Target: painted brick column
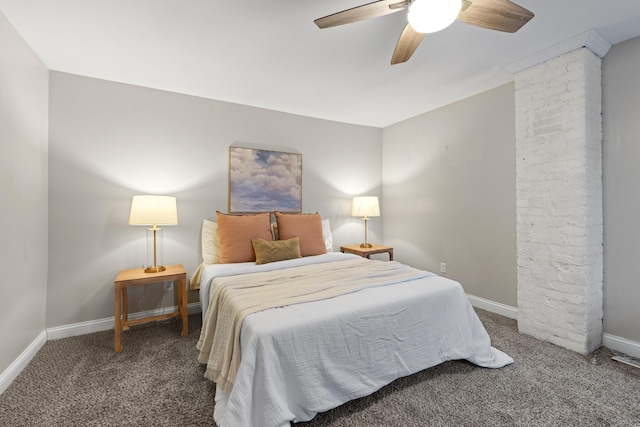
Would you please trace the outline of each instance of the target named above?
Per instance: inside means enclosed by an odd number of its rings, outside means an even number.
[[[516,155],[518,322],[520,332],[587,355],[600,346],[602,338],[603,298],[603,231],[602,184],[601,59],[586,48],[580,48],[519,72],[515,75],[516,111]]]

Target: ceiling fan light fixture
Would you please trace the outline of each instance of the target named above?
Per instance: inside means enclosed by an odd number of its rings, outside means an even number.
[[[408,11],[408,21],[413,30],[422,33],[432,33],[442,30],[452,24],[456,19],[461,8],[461,0],[415,0],[410,5]]]

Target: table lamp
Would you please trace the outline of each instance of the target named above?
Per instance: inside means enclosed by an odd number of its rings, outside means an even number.
[[[176,198],[169,196],[143,195],[133,196],[129,221],[129,225],[146,225],[152,227],[147,229],[147,266],[144,271],[148,273],[164,272],[165,268],[162,264],[162,228],[158,228],[158,225],[178,225]]]
[[[360,247],[366,248],[370,248],[373,246],[369,243],[367,243],[367,222],[370,218],[368,217],[376,217],[380,216],[380,212],[378,198],[377,196],[362,196],[358,197],[354,197],[352,205],[352,216],[363,217],[364,225],[364,243],[360,244]]]

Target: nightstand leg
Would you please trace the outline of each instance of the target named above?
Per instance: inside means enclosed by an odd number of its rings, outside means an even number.
[[[187,297],[186,280],[186,276],[182,276],[178,281],[178,301],[179,309],[181,314],[182,322],[182,336],[188,336],[188,320]]]
[[[119,285],[115,285],[115,301],[114,303],[115,321],[114,329],[115,333],[115,342],[114,347],[116,352],[122,352],[121,335],[122,328],[121,321],[121,290]]]
[[[128,321],[128,289],[125,285],[122,288],[122,305],[123,309],[122,314],[123,323],[122,330],[125,331],[129,330],[131,328],[126,324]]]

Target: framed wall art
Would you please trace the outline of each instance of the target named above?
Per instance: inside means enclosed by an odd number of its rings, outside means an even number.
[[[297,213],[302,212],[301,187],[302,181],[302,155],[298,153],[291,153],[235,146],[229,146],[229,190],[228,207],[229,213],[254,213],[272,211],[276,211]]]

